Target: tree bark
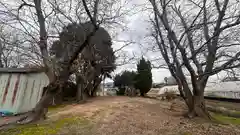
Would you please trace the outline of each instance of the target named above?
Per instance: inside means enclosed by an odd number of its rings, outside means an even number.
[[[22,124],[28,123],[40,120],[42,118],[46,118],[46,114],[48,109],[49,103],[51,103],[52,100],[55,95],[59,93],[60,90],[61,92],[61,83],[60,83],[56,81],[56,82],[51,83],[46,87],[43,88],[43,91],[45,91],[42,97],[35,107],[28,115],[24,117],[19,119],[17,122],[20,122]]]
[[[42,55],[43,62],[45,66],[46,70],[46,74],[48,77],[50,82],[51,82],[55,81],[55,77],[56,77],[54,73],[54,69],[52,68],[51,59],[48,52],[47,45],[47,33],[45,23],[45,19],[42,11],[41,4],[42,1],[40,0],[34,0],[35,8],[37,15],[39,25],[40,29],[39,33],[40,35],[39,47]]]
[[[189,88],[189,90],[185,90],[188,88],[184,88],[184,90],[185,96],[183,98],[188,108],[188,110],[190,113],[192,109],[193,111],[192,107],[193,109],[193,96]]]
[[[196,117],[201,117],[207,119],[211,119],[211,117],[208,111],[207,110],[206,105],[205,103],[203,94],[199,94],[201,95],[196,95],[192,96],[192,102],[190,99],[188,105],[189,110],[188,115],[189,118],[192,118],[198,116]]]
[[[77,86],[77,96],[76,94],[77,98],[77,102],[79,102],[83,100],[83,93],[82,89],[83,91],[82,84],[78,83]]]
[[[87,96],[90,97],[91,97],[91,93],[92,93],[93,86],[92,82],[88,82],[87,86],[84,88],[84,92],[86,92]]]
[[[0,40],[0,68],[3,68],[4,66],[2,61],[3,49],[2,42]]]
[[[97,96],[96,95],[96,93],[98,89],[98,87],[100,84],[102,80],[100,77],[97,77],[94,81],[94,83],[91,95],[93,97]]]
[[[76,96],[77,102],[79,102],[83,100],[83,81],[81,77],[79,76],[78,75],[76,79],[77,87],[77,91]]]

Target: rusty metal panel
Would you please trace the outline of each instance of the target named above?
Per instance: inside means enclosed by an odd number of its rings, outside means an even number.
[[[19,108],[21,111],[22,112],[26,112],[30,110],[35,107],[35,106],[40,99],[42,95],[42,88],[48,84],[48,80],[47,76],[43,73],[35,73],[33,74],[26,74],[27,82],[25,82],[25,86],[26,86],[24,90],[23,91],[24,99],[23,99],[21,107]]]
[[[31,110],[41,98],[42,90],[42,88],[48,84],[48,77],[44,74],[46,73],[30,73],[26,74],[18,73],[2,73],[4,74],[0,74],[0,111],[9,111],[15,114],[20,113],[26,112]]]
[[[0,96],[0,110],[2,110],[9,111],[14,113],[17,112],[18,105],[18,101],[16,101],[16,96],[20,93],[21,93],[19,88],[21,85],[21,78],[22,78],[21,74],[1,74],[0,81],[1,79],[0,88],[1,89]]]

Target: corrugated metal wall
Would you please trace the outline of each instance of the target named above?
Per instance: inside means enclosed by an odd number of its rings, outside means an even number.
[[[26,74],[18,73],[4,73],[0,74],[0,111],[9,111],[16,114],[19,113],[26,112],[32,109],[40,99],[42,94],[42,88],[48,84],[48,77],[44,74],[46,73],[24,73]]]

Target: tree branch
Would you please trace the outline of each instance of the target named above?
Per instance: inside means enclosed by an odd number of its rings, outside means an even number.
[[[35,7],[34,5],[29,4],[26,2],[24,1],[26,0],[21,0],[23,3],[18,7],[18,11],[22,9],[24,6]]]
[[[84,7],[87,14],[95,28],[97,29],[98,27],[95,20],[92,16],[88,8],[85,0],[82,0],[83,4]]]
[[[100,0],[95,0],[94,5],[93,15],[93,19],[96,23],[97,21],[97,19],[98,7]]]

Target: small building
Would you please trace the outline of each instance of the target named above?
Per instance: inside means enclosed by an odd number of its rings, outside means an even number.
[[[34,108],[37,103],[40,99],[42,95],[42,90],[49,82],[49,80],[47,76],[44,72],[44,71],[38,68],[0,68],[0,112],[6,112],[6,111],[11,113],[16,114],[27,112]]]

